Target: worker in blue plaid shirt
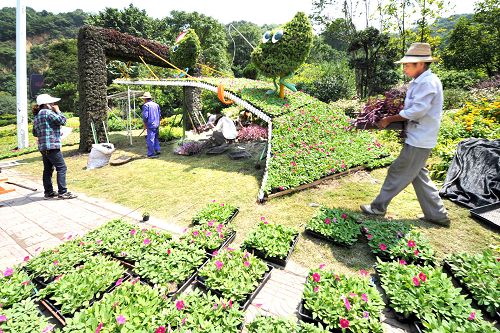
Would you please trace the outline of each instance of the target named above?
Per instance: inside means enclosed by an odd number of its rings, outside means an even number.
[[[37,139],[39,152],[41,152],[44,166],[43,175],[44,197],[46,199],[56,198],[63,199],[70,199],[77,197],[66,189],[66,174],[67,168],[61,150],[61,140],[60,127],[66,123],[66,118],[60,111],[58,105],[54,104],[60,100],[47,94],[40,94],[36,99],[37,105],[33,110],[34,115],[33,130],[33,134]],[[58,194],[53,190],[52,179],[54,168],[56,169],[57,176]]]

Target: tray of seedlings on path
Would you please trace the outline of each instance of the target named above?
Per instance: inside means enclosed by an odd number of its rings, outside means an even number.
[[[29,275],[18,265],[12,267],[8,267],[4,270],[0,272],[0,300],[1,308],[6,309],[23,300],[28,298],[33,295],[35,289],[33,284],[30,280]]]
[[[279,268],[284,268],[286,265],[294,249],[299,237],[299,232],[293,228],[277,224],[270,223],[261,216],[261,220],[256,228],[251,231],[242,244],[241,248],[250,252],[262,259]]]
[[[48,318],[42,315],[38,305],[31,299],[26,299],[14,304],[9,308],[0,308],[0,332],[12,333],[53,332],[54,325],[49,322]]]
[[[212,253],[228,246],[233,241],[236,236],[236,233],[230,225],[219,223],[217,224],[213,221],[203,221],[192,228],[186,229],[180,239],[184,242],[188,243],[205,250],[208,254],[212,254]]]
[[[230,223],[239,212],[238,208],[229,204],[218,202],[214,200],[213,201],[197,212],[195,216],[193,217],[192,222],[194,225],[198,225],[203,221],[212,221],[216,225],[221,224],[226,224]]]
[[[305,233],[317,238],[322,239],[337,245],[350,247],[357,241],[359,236],[361,233],[359,225],[354,218],[345,212],[339,209],[331,209],[324,207],[320,207],[317,213],[305,226]]]
[[[289,318],[276,317],[268,316],[258,315],[253,321],[246,325],[247,333],[272,333],[276,332],[299,333],[326,333],[330,331],[324,329],[320,326],[315,326],[314,324],[303,322],[298,322]]]

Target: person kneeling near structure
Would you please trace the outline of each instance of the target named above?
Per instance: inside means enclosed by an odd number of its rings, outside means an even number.
[[[413,43],[404,57],[398,62],[403,64],[405,74],[413,79],[410,83],[406,96],[403,110],[397,115],[385,117],[377,124],[379,128],[386,128],[391,122],[408,121],[405,143],[398,157],[391,165],[381,190],[379,194],[371,204],[361,205],[361,209],[364,213],[372,215],[384,215],[391,200],[411,183],[413,186],[424,215],[419,219],[449,227],[450,223],[446,210],[436,187],[431,180],[428,171],[425,167],[432,148],[436,146],[443,109],[443,94],[442,85],[438,77],[429,70],[430,63],[436,60],[432,58],[430,45],[426,43]]]
[[[218,146],[223,144],[227,141],[231,141],[236,139],[238,135],[238,132],[234,123],[229,117],[223,115],[219,109],[216,113],[216,119],[212,126],[213,126],[212,141],[214,141]]]

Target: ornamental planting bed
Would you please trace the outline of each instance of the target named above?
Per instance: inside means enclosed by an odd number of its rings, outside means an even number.
[[[226,298],[238,304],[243,311],[247,308],[269,278],[273,267],[268,265],[263,261],[249,252],[230,248],[222,250],[214,255],[199,271],[197,278],[197,282],[200,287],[221,297]]]
[[[355,332],[383,332],[380,316],[385,306],[381,296],[378,292],[375,287],[371,286],[369,278],[365,275],[358,277],[350,277],[342,275],[338,275],[324,270],[320,269],[310,271],[306,282],[302,301],[299,308],[299,315],[304,321],[321,324],[332,332],[344,332],[345,329]]]
[[[293,228],[284,226],[277,224],[273,224],[266,221],[264,217],[262,217],[256,229],[252,230],[243,242],[241,248],[250,252],[273,265],[283,268],[285,267],[294,249],[299,237],[299,232]]]
[[[33,295],[34,287],[27,273],[18,266],[10,267],[0,272],[0,308],[8,308],[12,306],[16,303],[28,298]]]
[[[52,332],[54,325],[50,324],[47,319],[41,313],[37,304],[31,299],[27,299],[20,302],[16,303],[10,308],[0,308],[0,332],[11,333],[22,333],[45,332]]]
[[[495,256],[493,250],[486,250],[475,255],[471,255],[466,253],[457,253],[453,254],[444,261],[444,267],[459,283],[471,296],[480,308],[488,315],[498,321],[500,321],[500,286],[499,282],[500,272],[499,250],[497,248]]]
[[[316,215],[306,224],[305,231],[312,236],[319,238],[338,245],[350,247],[357,241],[359,236],[361,233],[359,225],[354,218],[353,218],[346,213],[338,209],[331,209],[324,207],[320,207]]]
[[[248,333],[277,333],[281,332],[285,333],[324,333],[329,332],[320,327],[316,326],[312,324],[303,322],[298,323],[294,320],[282,318],[277,318],[269,316],[265,316],[259,315],[250,323],[246,325]]]
[[[400,320],[413,321],[419,321],[425,330],[431,332],[437,328],[440,333],[444,327],[449,328],[444,332],[498,332],[491,325],[482,319],[481,312],[472,308],[470,299],[466,299],[459,289],[454,287],[452,281],[439,269],[428,266],[409,265],[396,262],[385,263],[380,261],[375,269],[379,275],[381,285],[389,300],[389,306],[400,316]]]
[[[214,200],[203,208],[193,217],[192,222],[195,225],[201,224],[204,222],[211,222],[216,225],[221,224],[229,224],[239,212],[238,208],[228,204],[223,203],[219,203]]]
[[[184,233],[181,237],[181,241],[191,244],[199,248],[203,249],[210,254],[228,246],[233,241],[236,236],[236,232],[229,226],[221,223],[217,224],[213,221],[203,221],[198,225],[190,229],[186,229]]]

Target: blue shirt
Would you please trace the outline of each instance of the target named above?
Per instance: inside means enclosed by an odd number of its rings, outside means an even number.
[[[420,148],[434,148],[437,143],[437,139],[443,110],[443,92],[442,85],[438,77],[429,69],[415,79],[411,81],[406,95],[404,109],[399,113],[402,117],[409,119],[406,131],[407,136],[405,142],[409,145]]]
[[[42,109],[37,114],[34,119],[32,133],[34,136],[38,138],[38,147],[39,151],[42,151],[56,149],[61,149],[61,141],[60,126],[65,124],[66,120],[65,116],[61,113],[57,113],[51,110],[47,109]]]
[[[160,123],[161,113],[160,108],[158,104],[152,101],[147,101],[142,107],[142,117],[143,121],[148,129],[154,129],[159,127]]]

